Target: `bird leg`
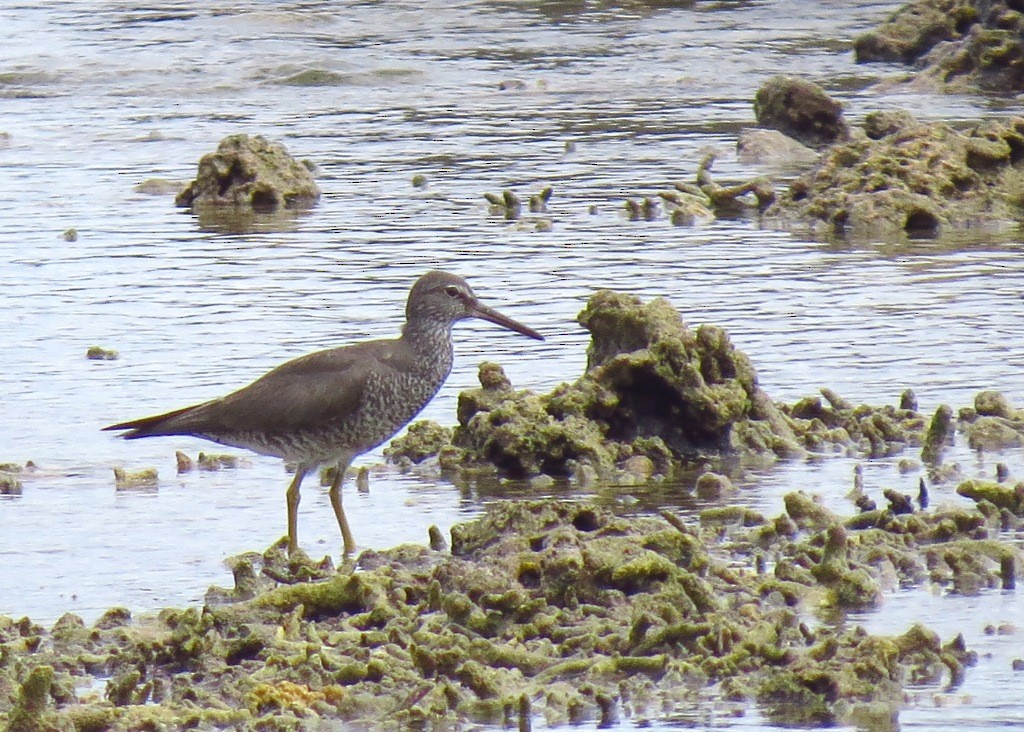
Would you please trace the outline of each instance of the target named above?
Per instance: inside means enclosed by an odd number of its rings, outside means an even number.
[[[344,554],[348,556],[355,552],[356,545],[345,514],[342,503],[341,490],[345,473],[351,461],[340,461],[336,466],[336,471],[329,490],[329,497],[344,541]]]
[[[300,487],[303,480],[310,468],[303,465],[296,466],[294,477],[290,484],[286,494],[288,518],[288,550],[289,556],[293,555],[298,549],[297,532],[297,512],[300,499]]]

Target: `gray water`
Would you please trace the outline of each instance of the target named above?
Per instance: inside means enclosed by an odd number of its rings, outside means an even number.
[[[424,269],[440,267],[468,276],[481,298],[548,336],[542,345],[478,321],[458,326],[456,370],[424,415],[451,425],[458,391],[473,386],[479,361],[498,360],[518,387],[543,391],[582,372],[588,338],[574,320],[590,293],[601,287],[670,299],[690,324],[720,324],[752,359],[768,394],[787,402],[827,385],[856,403],[894,403],[904,388],[913,387],[924,409],[968,405],[980,389],[995,388],[1024,404],[1024,278],[1019,233],[945,241],[816,243],[739,220],[684,230],[666,221],[629,222],[621,209],[625,197],[652,195],[692,175],[705,147],[723,151],[714,173],[728,183],[760,172],[735,161],[736,132],[751,122],[753,93],[773,73],[798,73],[820,81],[846,104],[851,121],[876,108],[907,107],[921,118],[963,121],[1021,112],[1007,101],[874,92],[869,85],[898,69],[852,64],[850,40],[892,11],[894,3],[727,2],[655,7],[633,2],[249,2],[154,2],[139,8],[114,1],[0,6],[0,170],[6,212],[0,224],[0,461],[36,462],[20,496],[0,498],[0,612],[48,623],[70,610],[90,620],[113,604],[139,611],[200,602],[207,585],[231,582],[223,558],[267,546],[283,534],[286,475],[279,461],[252,456],[238,470],[174,474],[174,451],[210,450],[209,444],[180,437],[124,443],[99,427],[217,396],[304,352],[397,332],[408,286]],[[922,588],[892,594],[878,611],[851,619],[877,632],[900,632],[920,620],[949,637],[960,631],[984,655],[960,689],[913,689],[903,728],[999,729],[1024,720],[1024,676],[1009,667],[1024,651],[1021,635],[985,636],[986,624],[1020,623],[1024,604],[1016,592],[957,599]],[[151,177],[187,182],[199,157],[236,132],[262,133],[318,164],[323,198],[313,212],[267,225],[225,226],[174,208],[170,197],[138,194],[133,186]],[[346,506],[361,547],[424,541],[429,524],[448,529],[500,495],[382,468],[379,450],[357,462],[371,467],[369,493],[347,489]],[[836,486],[848,486],[855,461],[839,457],[747,475],[739,500],[774,515],[790,490],[824,491],[828,506],[850,512]],[[551,231],[539,232],[490,216],[482,194],[512,188],[525,195],[552,184]],[[339,553],[340,543],[325,493],[309,481],[301,507],[300,539],[313,555]],[[738,720],[710,709],[660,726],[769,730],[754,711]],[[893,459],[865,463],[867,489],[915,490],[918,474],[900,475]],[[961,448],[956,456],[971,472],[992,474],[997,460],[1024,478],[1021,451],[980,457]],[[157,489],[115,491],[112,467],[159,469]],[[645,506],[645,488],[598,488],[601,500]],[[86,361],[90,344],[117,349],[120,361]],[[949,485],[933,492],[933,502],[958,500]],[[300,85],[303,72],[317,72],[321,85]],[[429,181],[421,191],[410,184],[418,173]]]

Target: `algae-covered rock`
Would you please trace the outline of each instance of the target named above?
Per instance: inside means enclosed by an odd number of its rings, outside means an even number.
[[[986,451],[997,451],[1024,445],[1024,413],[1013,408],[1009,400],[998,391],[989,390],[980,392],[976,395],[973,408],[961,408],[959,415],[959,428],[967,439],[968,444],[972,449]]]
[[[200,159],[196,178],[177,195],[175,202],[179,207],[225,207],[262,212],[307,208],[313,206],[319,198],[320,191],[309,168],[291,156],[282,144],[270,141],[259,135],[236,134],[223,139],[214,153],[207,154]]]
[[[384,450],[384,456],[389,460],[395,462],[406,460],[413,464],[420,463],[430,456],[437,455],[441,449],[450,443],[452,435],[452,430],[437,423],[429,420],[422,420],[411,424],[405,434],[392,440]]]
[[[458,423],[448,445],[444,428],[429,423],[412,424],[407,438],[398,439],[387,453],[389,459],[419,461],[436,453],[442,469],[457,472],[493,470],[522,479],[544,474],[590,483],[599,477],[629,484],[667,476],[698,456],[726,456],[760,462],[804,454],[805,450],[849,449],[871,456],[891,455],[922,441],[926,420],[915,409],[853,405],[826,388],[821,397],[809,398],[790,406],[777,404],[758,386],[756,372],[746,355],[734,347],[725,331],[709,324],[690,330],[664,298],[645,303],[632,296],[602,290],[592,296],[578,321],[591,332],[586,373],[574,382],[563,384],[544,396],[515,390],[500,366],[486,362],[480,366],[481,388],[460,394],[457,413]]]
[[[965,539],[955,524],[977,528],[977,510],[950,515],[889,517],[886,527],[850,528],[809,500],[786,504],[805,519],[802,530],[740,511],[734,521],[689,525],[680,516],[622,517],[597,504],[562,501],[513,501],[490,504],[481,518],[452,527],[452,555],[413,546],[364,553],[358,564],[322,571],[313,582],[303,561],[289,564],[280,545],[233,559],[238,587],[205,608],[165,609],[152,618],[114,609],[91,628],[68,614],[49,633],[27,620],[0,619],[0,721],[17,730],[264,729],[457,729],[481,723],[504,724],[511,715],[523,729],[539,719],[561,724],[622,716],[636,721],[679,718],[702,706],[756,700],[761,714],[779,723],[849,725],[869,717],[895,720],[908,683],[960,682],[975,658],[959,637],[946,642],[921,625],[897,637],[874,636],[849,623],[805,625],[800,606],[869,607],[885,575],[920,583],[926,574],[962,593],[1012,579],[1021,551],[1006,543]],[[776,557],[774,572],[739,570],[755,543],[760,556]],[[76,693],[89,678],[106,680],[104,693]],[[952,534],[935,530],[946,522]]]
[[[1019,218],[1024,212],[1024,119],[1016,118],[1003,121],[985,122],[963,131],[942,123],[912,123],[902,119],[895,130],[876,139],[866,136],[830,147],[812,170],[797,178],[766,212],[766,216],[784,224],[805,223],[822,234],[879,235],[897,233],[934,236],[946,229],[980,224],[999,225]],[[885,126],[872,125],[873,134],[880,135]]]
[[[1011,0],[916,0],[901,8],[877,28],[862,35],[854,41],[856,62],[885,61],[915,64],[913,83],[955,92],[971,92],[979,89],[1004,94],[1024,90],[1024,15],[1020,6]]]
[[[955,437],[955,428],[952,409],[947,405],[939,405],[929,425],[922,448],[921,457],[925,463],[938,463],[946,449],[953,444]]]
[[[0,495],[20,495],[23,489],[22,482],[18,475],[11,471],[0,469]]]
[[[126,470],[122,467],[114,467],[113,470],[115,481],[115,488],[120,489],[151,488],[156,487],[159,481],[158,472],[155,468],[150,467],[141,469],[137,471],[130,471]]]
[[[491,464],[512,475],[527,476],[540,472],[556,475],[572,475],[581,463],[605,473],[622,467],[637,454],[649,458],[656,474],[664,474],[677,461],[710,451],[775,456],[799,453],[800,449],[779,410],[758,387],[755,370],[744,354],[733,347],[723,329],[705,325],[692,332],[667,301],[659,298],[647,304],[632,296],[602,290],[592,296],[578,321],[592,333],[586,373],[573,384],[563,384],[545,396],[515,391],[493,364],[481,367],[481,389],[459,395],[458,424],[452,442],[458,453],[441,457],[449,463]]]
[[[878,61],[910,63],[922,56],[939,43],[960,39],[967,28],[977,20],[977,11],[972,0],[917,0],[901,7],[877,28],[861,35],[854,42],[855,61],[859,63]]]
[[[925,418],[914,409],[885,405],[878,407],[866,405],[854,405],[828,389],[821,389],[822,397],[806,397],[782,408],[799,440],[809,449],[819,451],[842,444],[868,457],[881,457],[897,454],[908,446],[920,444],[925,434]]]
[[[117,360],[119,357],[118,351],[112,349],[108,349],[103,347],[94,345],[88,348],[86,354],[86,358],[92,360]]]
[[[1024,517],[1024,483],[1019,483],[1014,486],[1008,486],[998,483],[975,479],[969,479],[961,483],[957,488],[957,494],[969,498],[977,502],[986,501],[999,508],[1004,508],[1016,515]]]
[[[823,147],[845,139],[849,136],[849,129],[843,118],[841,105],[833,99],[817,84],[801,79],[783,76],[775,76],[766,81],[757,91],[754,102],[754,113],[760,126],[778,130],[800,142],[811,147]]]

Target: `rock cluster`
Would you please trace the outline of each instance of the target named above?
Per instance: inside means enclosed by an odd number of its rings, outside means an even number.
[[[871,635],[851,624],[808,624],[806,612],[873,606],[890,578],[907,583],[933,582],[967,594],[1016,580],[1020,550],[992,538],[1004,509],[985,508],[903,513],[880,509],[842,520],[802,493],[786,496],[786,512],[773,520],[739,507],[706,510],[692,526],[667,511],[661,517],[623,518],[595,505],[552,501],[494,503],[482,518],[453,527],[451,554],[410,546],[362,554],[359,569],[285,558],[283,546],[233,559],[236,588],[211,591],[204,609],[168,610],[137,620],[125,609],[112,609],[89,628],[76,615],[64,615],[49,631],[29,621],[0,617],[0,723],[17,732],[71,729],[119,732],[165,728],[315,730],[336,722],[380,730],[502,724],[528,728],[535,718],[551,725],[630,718],[638,724],[676,714],[708,701],[738,711],[753,702],[773,724],[791,726],[850,724],[893,729],[907,684],[947,682],[954,689],[976,658],[959,637],[946,640],[919,624],[895,638]]]

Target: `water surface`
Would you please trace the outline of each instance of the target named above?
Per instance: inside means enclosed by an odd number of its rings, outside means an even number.
[[[669,299],[690,324],[720,324],[752,359],[768,394],[787,402],[827,385],[855,402],[893,403],[911,386],[925,408],[968,405],[977,391],[993,387],[1024,404],[1024,280],[1019,235],[911,242],[816,243],[737,220],[691,229],[625,220],[623,199],[651,195],[692,174],[708,146],[723,151],[714,171],[726,183],[756,174],[733,156],[736,133],[752,121],[752,94],[770,74],[798,73],[820,81],[845,103],[852,122],[873,109],[906,106],[921,118],[967,121],[1021,110],[982,98],[878,93],[869,86],[894,68],[852,64],[851,39],[895,9],[893,3],[728,2],[684,4],[447,1],[267,4],[250,0],[222,3],[154,2],[138,8],[115,2],[8,5],[0,29],[0,130],[11,135],[0,151],[0,180],[7,204],[0,235],[0,461],[37,462],[21,496],[0,498],[0,611],[49,623],[69,609],[90,620],[115,603],[140,611],[201,601],[208,584],[230,582],[223,558],[266,546],[283,534],[286,475],[278,461],[254,456],[239,470],[175,476],[174,450],[194,454],[211,446],[185,437],[123,443],[99,427],[221,395],[292,356],[354,340],[396,334],[408,286],[425,269],[439,267],[466,274],[483,299],[548,336],[542,345],[478,321],[458,326],[456,370],[424,415],[451,425],[458,391],[473,386],[479,361],[499,360],[517,386],[541,391],[580,375],[588,336],[574,321],[590,293],[601,287]],[[949,637],[960,631],[984,656],[960,690],[920,689],[901,718],[904,728],[932,728],[954,719],[959,727],[997,729],[1024,715],[1024,683],[1008,664],[1024,654],[1020,636],[985,636],[985,624],[1020,621],[1024,606],[1014,592],[953,599],[923,588],[895,594],[876,612],[852,619],[880,632],[900,632],[920,620]],[[137,194],[134,185],[154,177],[185,182],[222,137],[236,132],[263,133],[318,164],[323,197],[315,211],[267,226],[226,227],[172,207],[171,197]],[[425,539],[427,526],[451,527],[502,494],[373,467],[369,493],[346,492],[346,504],[361,546],[380,548]],[[826,504],[845,513],[854,460],[837,459],[787,465],[741,478],[740,500],[773,515],[789,490],[827,491]],[[551,232],[518,227],[488,214],[483,192],[534,193],[552,184]],[[309,481],[301,508],[300,537],[311,553],[336,555],[341,546],[325,494]],[[868,491],[915,490],[918,474],[900,474],[893,459],[865,463]],[[745,719],[717,716],[713,708],[662,725],[768,730],[753,710]],[[157,466],[162,480],[156,490],[114,491],[111,468]],[[642,511],[666,500],[664,491],[598,488],[599,499]],[[997,460],[1024,477],[1021,453],[977,457],[962,449],[955,456],[971,471],[993,474]],[[94,344],[119,350],[120,361],[88,362],[85,349]],[[934,502],[958,500],[949,486],[936,489]],[[426,189],[411,186],[413,175],[427,176]],[[375,467],[379,451],[357,462]]]

